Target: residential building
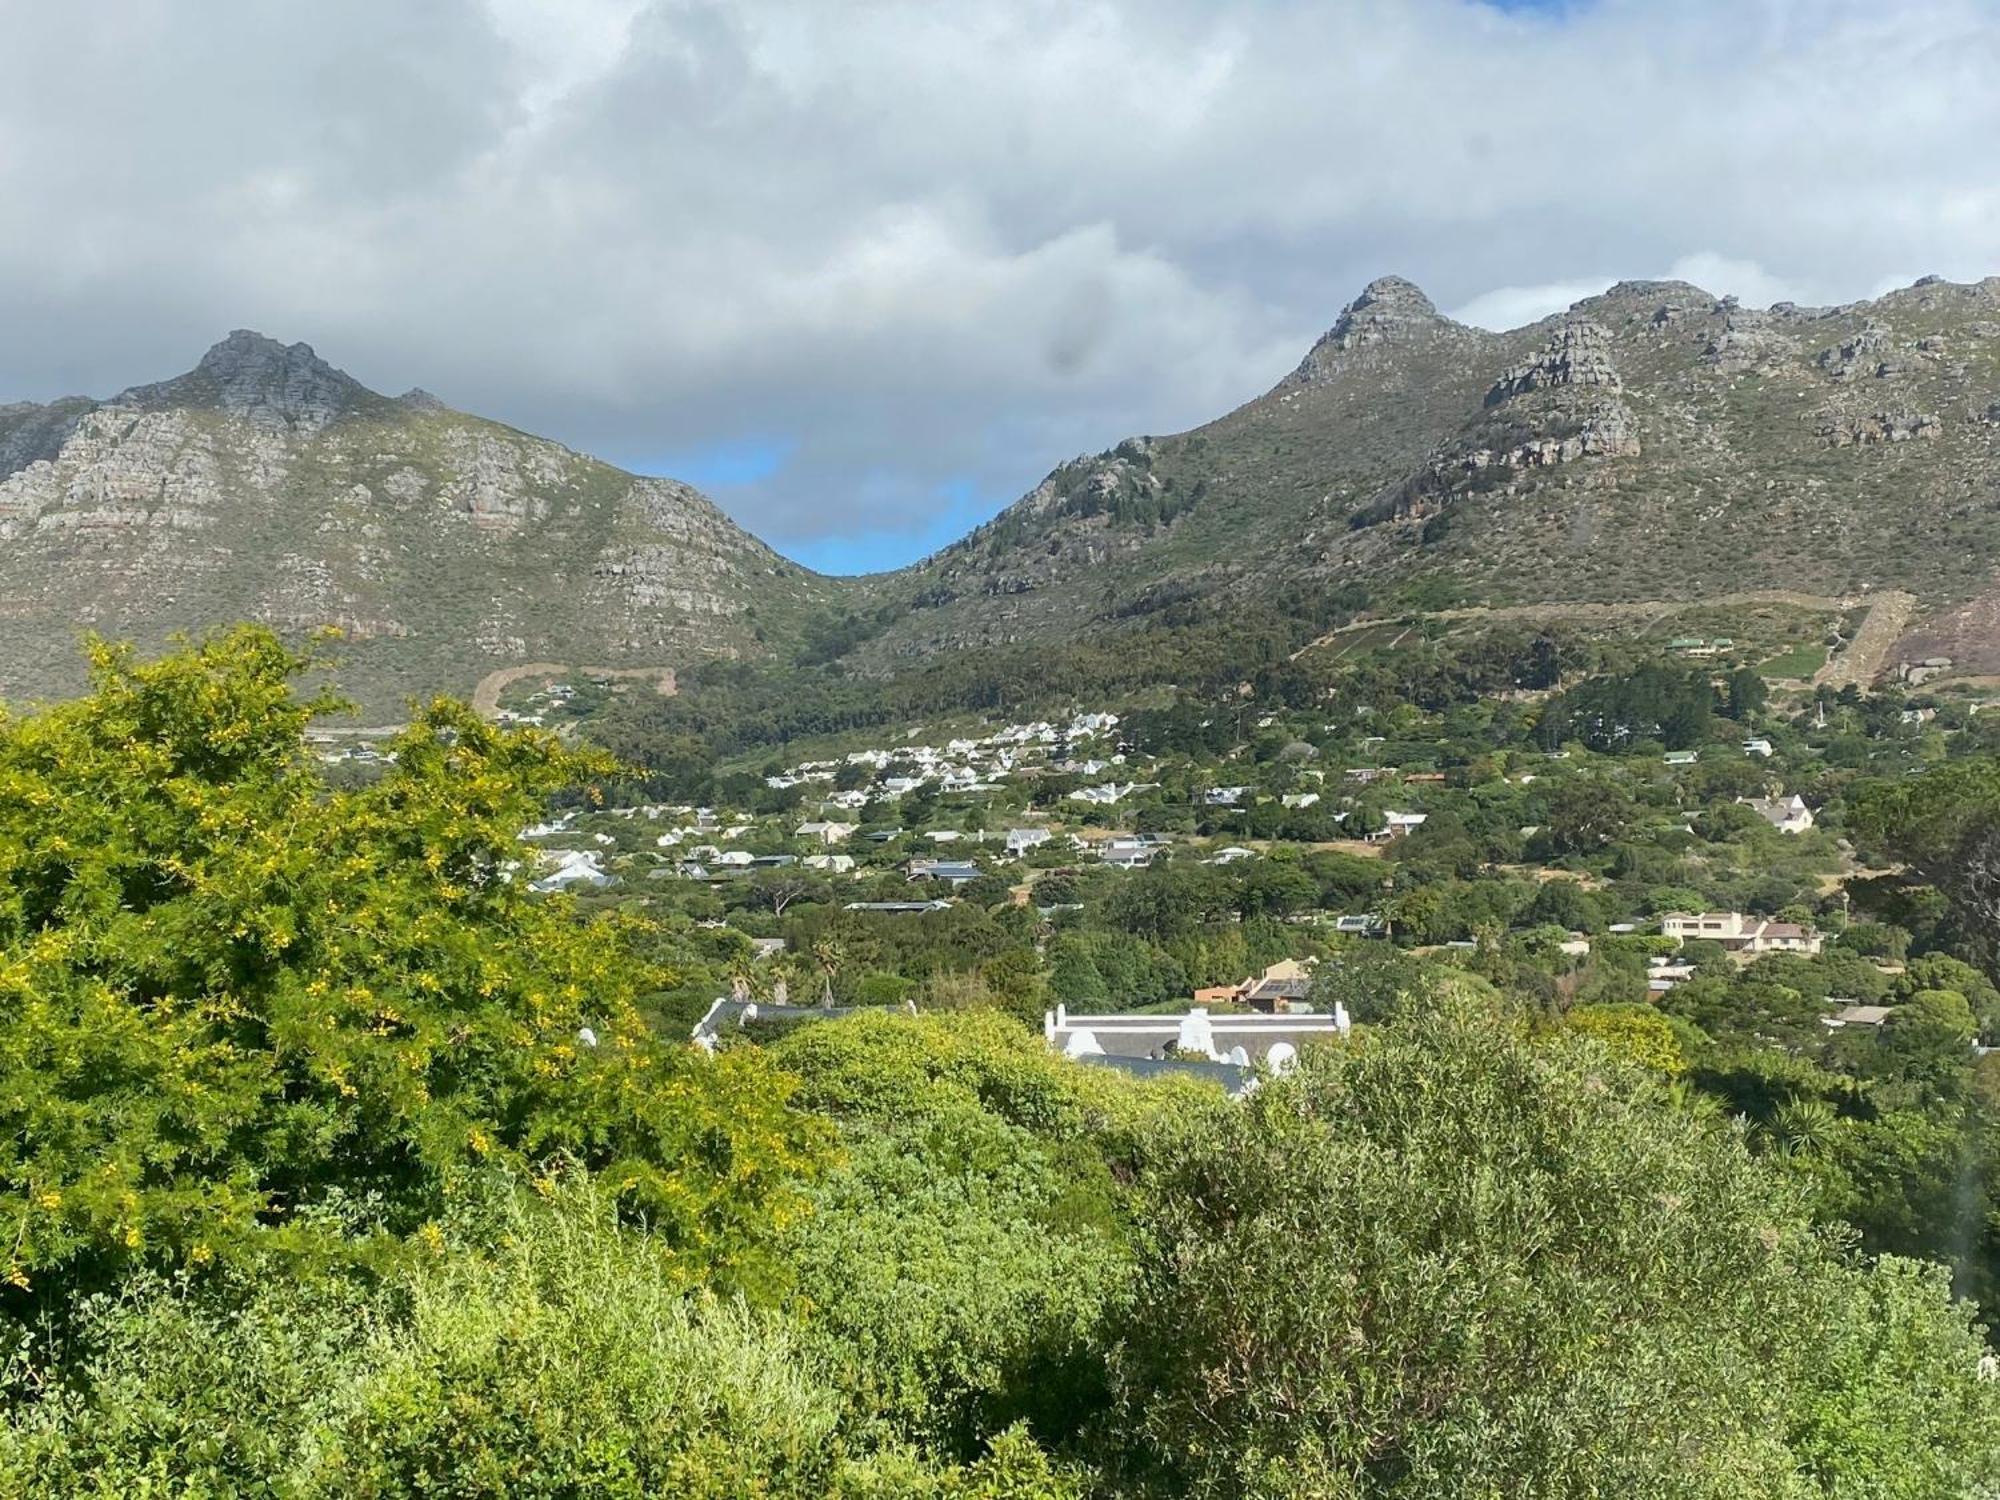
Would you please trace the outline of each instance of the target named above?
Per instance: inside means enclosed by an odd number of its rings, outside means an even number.
[[[806,821],[796,829],[796,837],[817,841],[829,845],[845,842],[856,830],[856,824],[830,821]]]
[[[1046,828],[1016,828],[1008,831],[1005,846],[1007,853],[1011,855],[1023,854],[1048,842],[1052,836]]]
[[[1692,964],[1676,962],[1664,956],[1655,956],[1650,960],[1647,976],[1649,994],[1655,996],[1662,995],[1693,976],[1694,968]]]
[[[1823,936],[1814,928],[1732,913],[1670,914],[1661,917],[1662,935],[1685,940],[1715,941],[1731,952],[1757,954],[1782,951],[1816,956],[1823,947]]]
[[[1296,1062],[1298,1048],[1310,1042],[1346,1036],[1352,1025],[1343,1007],[1330,1014],[1213,1015],[1199,1006],[1182,1015],[1071,1015],[1060,1006],[1045,1015],[1045,1039],[1065,1055],[1080,1062],[1112,1066],[1139,1073],[1162,1071],[1163,1065],[1195,1063],[1238,1093],[1249,1084],[1256,1063],[1284,1073]],[[1231,1077],[1208,1071],[1217,1067],[1237,1070]]]
[[[1821,1024],[1831,1029],[1842,1029],[1848,1027],[1878,1027],[1885,1023],[1892,1007],[1829,1000],[1828,1004],[1840,1004],[1842,1008],[1832,1014],[1821,1017]]]
[[[908,862],[907,873],[911,879],[929,879],[945,881],[955,886],[978,879],[982,873],[977,864],[970,861],[956,861],[925,859],[915,859]]]
[[[1406,836],[1426,821],[1427,814],[1392,811],[1384,813],[1385,822],[1383,828],[1368,833],[1366,841],[1374,843],[1387,842]]]
[[[1800,834],[1814,826],[1814,814],[1799,795],[1773,799],[1753,798],[1737,799],[1749,806],[1769,824],[1784,834]]]
[[[1149,866],[1160,850],[1160,846],[1150,841],[1137,838],[1116,838],[1099,847],[1098,856],[1103,863],[1125,869],[1143,868]]]
[[[612,884],[612,878],[602,868],[597,851],[565,851],[555,857],[555,865],[551,871],[530,883],[529,889],[539,893],[557,892],[578,885],[600,888]]]

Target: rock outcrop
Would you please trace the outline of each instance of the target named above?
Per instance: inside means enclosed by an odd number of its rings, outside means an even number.
[[[340,686],[376,718],[399,714],[408,695],[461,690],[510,658],[671,667],[710,653],[750,653],[836,587],[777,557],[684,484],[632,476],[554,444],[453,411],[426,394],[382,398],[299,345],[238,331],[209,351],[188,374],[97,401],[0,409],[0,696],[38,696],[78,685],[77,631],[87,627],[155,646],[168,635],[253,618],[293,631],[339,628]]]
[[[1588,317],[1566,317],[1536,357],[1504,373],[1489,390],[1485,402],[1490,406],[1534,391],[1571,387],[1588,387],[1616,393],[1623,385],[1611,357],[1611,337],[1605,328]]]

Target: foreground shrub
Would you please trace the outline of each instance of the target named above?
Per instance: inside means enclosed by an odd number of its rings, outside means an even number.
[[[1080,1494],[1023,1434],[1005,1434],[970,1468],[930,1464],[913,1449],[862,1450],[839,1433],[840,1401],[784,1328],[736,1303],[682,1293],[663,1245],[617,1224],[598,1191],[564,1190],[555,1208],[514,1203],[470,1229],[491,1251],[456,1242],[373,1291],[341,1279],[311,1283],[260,1275],[237,1301],[144,1277],[122,1295],[94,1298],[62,1363],[82,1373],[72,1381],[17,1361],[11,1420],[0,1436],[0,1491],[29,1497],[275,1494],[306,1497],[687,1497],[691,1500],[909,1495],[1005,1500]]]
[[[653,1038],[634,1002],[663,978],[622,946],[615,924],[588,928],[512,879],[519,830],[539,816],[548,795],[607,768],[542,734],[500,732],[458,704],[434,702],[391,744],[395,765],[365,790],[330,792],[302,738],[322,704],[300,701],[292,685],[307,663],[248,627],[149,664],[99,647],[92,696],[0,725],[0,1182],[12,1228],[0,1276],[55,1303],[134,1264],[194,1267],[304,1239],[302,1211],[337,1194],[372,1196],[390,1233],[407,1233],[441,1212],[459,1175],[564,1150],[600,1172],[680,1255],[683,1279],[755,1283],[766,1233],[796,1206],[795,1181],[816,1163],[819,1131],[786,1103],[788,1085],[752,1051],[711,1064]]]
[[[1976,1377],[1984,1345],[1938,1268],[1893,1261],[1867,1266],[1811,1226],[1798,1189],[1751,1159],[1734,1129],[1673,1105],[1665,1083],[1574,1035],[1537,1046],[1486,1002],[1454,994],[1349,1048],[1308,1051],[1296,1076],[1261,1089],[1242,1111],[1183,1136],[1143,1198],[1138,1288],[1117,1366],[1135,1476],[1166,1496],[1286,1497],[1964,1495],[1984,1492],[2000,1472],[2000,1387]]]

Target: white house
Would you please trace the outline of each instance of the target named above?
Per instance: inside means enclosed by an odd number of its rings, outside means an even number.
[[[1073,1059],[1118,1063],[1191,1058],[1246,1068],[1261,1062],[1280,1074],[1295,1064],[1298,1047],[1312,1040],[1347,1036],[1352,1026],[1346,1010],[1338,1005],[1332,1013],[1299,1012],[1218,1016],[1199,1006],[1181,1015],[1072,1015],[1060,1006],[1045,1015],[1044,1034],[1050,1045]]]
[[[1236,806],[1250,789],[1245,786],[1226,786],[1209,788],[1203,797],[1206,804],[1213,806]]]
[[[1751,807],[1768,823],[1783,833],[1800,834],[1814,826],[1814,814],[1797,794],[1789,797],[1774,799],[1738,799]]]
[[[1155,844],[1135,839],[1112,839],[1098,849],[1098,854],[1101,861],[1116,868],[1131,869],[1149,867],[1160,848]]]
[[[1757,954],[1782,951],[1816,956],[1823,947],[1823,937],[1815,928],[1747,916],[1739,912],[1694,914],[1670,913],[1661,918],[1661,934],[1685,941],[1691,939],[1717,942],[1730,951]]]
[[[1743,750],[1746,755],[1769,759],[1773,754],[1775,749],[1769,739],[1754,737],[1745,740],[1743,744]]]
[[[1384,813],[1384,827],[1367,834],[1367,842],[1385,842],[1404,837],[1426,821],[1428,815],[1421,813],[1412,813],[1389,810]]]
[[[541,893],[559,891],[577,885],[600,888],[611,884],[611,877],[603,870],[597,851],[566,851],[556,857],[555,866],[549,873],[530,883],[529,890]]]
[[[1281,798],[1282,807],[1301,809],[1308,808],[1318,803],[1321,799],[1321,794],[1316,792],[1305,792],[1301,793],[1286,793]]]
[[[847,873],[854,870],[856,862],[853,856],[844,854],[824,853],[805,856],[800,862],[803,867],[826,871],[830,873]]]
[[[1077,789],[1068,794],[1071,800],[1106,805],[1114,804],[1136,791],[1151,789],[1152,784],[1127,783],[1122,785],[1114,781],[1096,786]]]
[[[1047,829],[1039,828],[1016,828],[1008,831],[1005,845],[1007,853],[1017,856],[1048,842],[1051,836]]]
[[[806,821],[796,829],[796,836],[802,839],[810,839],[829,845],[845,842],[855,831],[857,825],[831,821]]]

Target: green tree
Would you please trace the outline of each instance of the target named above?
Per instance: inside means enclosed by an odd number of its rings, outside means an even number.
[[[2000,1444],[2000,1389],[1976,1375],[1983,1344],[1934,1267],[1861,1263],[1809,1223],[1801,1193],[1752,1159],[1735,1134],[1580,1037],[1534,1047],[1488,1004],[1451,996],[1354,1047],[1308,1049],[1295,1076],[1262,1087],[1240,1111],[1174,1138],[1141,1205],[1144,1258],[1116,1369],[1144,1474],[1164,1493],[1214,1497],[1596,1495],[1969,1494],[1993,1483]]]
[[[292,683],[306,664],[262,630],[243,629],[149,663],[98,645],[91,696],[0,726],[0,1179],[15,1227],[6,1274],[16,1291],[54,1276],[51,1294],[132,1261],[199,1267],[255,1244],[306,1245],[314,1204],[366,1193],[382,1205],[384,1228],[405,1234],[442,1211],[456,1179],[480,1167],[572,1151],[684,1256],[688,1278],[753,1276],[760,1240],[817,1159],[818,1128],[786,1105],[787,1083],[755,1052],[711,1061],[656,1040],[636,1001],[671,981],[612,920],[585,927],[562,901],[537,900],[514,873],[518,831],[540,815],[550,794],[609,769],[540,732],[505,733],[446,699],[423,706],[393,743],[394,765],[363,790],[329,792],[302,735],[324,704],[299,700]]]

